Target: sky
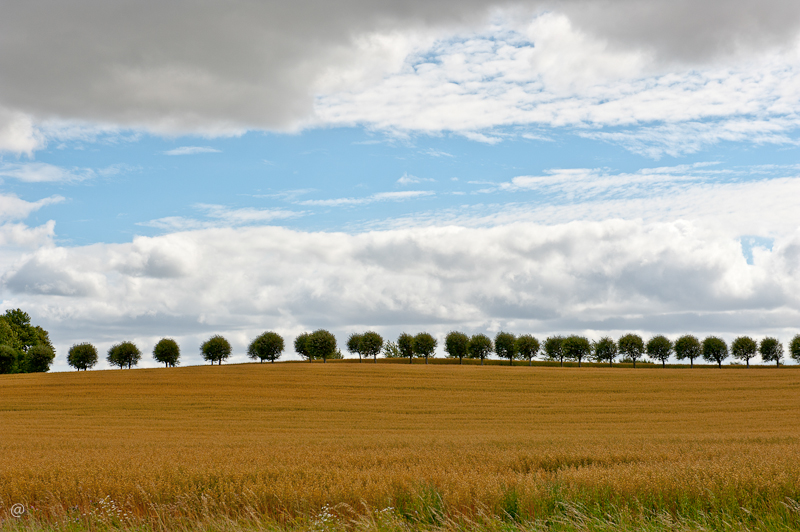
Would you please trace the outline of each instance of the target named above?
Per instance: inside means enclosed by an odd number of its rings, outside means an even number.
[[[142,366],[155,366],[149,352],[162,336],[179,340],[184,365],[202,363],[198,345],[213,334],[224,334],[234,347],[230,362],[245,362],[248,342],[267,329],[287,339],[286,359],[300,358],[291,349],[295,335],[320,328],[332,330],[343,348],[349,333],[372,329],[392,341],[402,332],[431,332],[440,342],[449,330],[477,333],[583,334],[591,339],[634,332],[648,338],[653,335],[774,336],[787,343],[800,329],[800,3],[780,0],[584,0],[538,1],[445,0],[260,2],[240,0],[195,2],[35,0],[4,6],[0,24],[0,310],[19,307],[49,331],[57,352],[53,371],[69,370],[65,354],[74,343],[91,342],[104,354],[113,343],[131,339],[143,350]]]

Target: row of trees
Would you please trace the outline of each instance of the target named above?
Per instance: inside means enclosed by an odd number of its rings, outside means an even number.
[[[273,332],[265,332],[252,341],[248,349],[248,354],[252,359],[276,361],[284,349],[283,337]],[[133,342],[126,341],[113,345],[108,351],[106,359],[109,364],[116,367],[130,369],[138,364],[142,355],[141,351]],[[74,344],[69,350],[67,359],[70,366],[78,370],[89,370],[98,363],[98,352],[95,346],[90,343]],[[220,335],[214,335],[201,345],[200,350],[204,359],[212,364],[220,364],[230,356],[232,349],[227,339]],[[165,364],[165,367],[174,367],[179,364],[180,356],[180,349],[176,341],[170,338],[163,338],[153,348],[152,356],[155,361]]]
[[[484,334],[469,336],[462,332],[452,331],[446,335],[444,349],[448,357],[458,359],[463,363],[463,358],[478,359],[482,362],[493,353],[513,364],[513,360],[526,360],[530,363],[540,355],[549,360],[559,361],[563,367],[564,361],[577,361],[579,366],[585,361],[606,362],[611,366],[619,358],[624,362],[650,362],[646,357],[664,364],[674,354],[678,360],[689,360],[691,367],[700,358],[721,365],[729,356],[748,365],[758,354],[763,361],[780,365],[784,355],[783,345],[776,338],[766,337],[759,342],[747,336],[739,336],[728,346],[724,340],[715,336],[710,336],[701,341],[693,335],[684,335],[673,342],[663,335],[654,336],[646,342],[637,334],[626,334],[616,341],[606,336],[594,342],[583,336],[549,336],[542,345],[533,335],[516,335],[500,331],[493,340]],[[403,332],[395,342],[387,342],[375,331],[350,334],[346,346],[348,351],[358,356],[360,361],[372,357],[375,363],[380,354],[388,358],[408,358],[411,364],[415,358],[424,358],[426,365],[435,352],[438,342],[430,333],[423,332],[413,336]],[[343,358],[334,335],[325,329],[300,334],[294,341],[295,351],[309,361]],[[276,362],[284,351],[284,340],[279,334],[270,331],[262,334],[252,341],[248,348],[248,356],[253,360]],[[113,366],[130,368],[138,364],[142,354],[133,342],[123,342],[110,347],[106,360]],[[230,356],[232,350],[229,342],[223,336],[215,335],[201,345],[200,350],[204,359],[212,364],[220,364]],[[98,361],[97,350],[92,344],[76,344],[69,350],[68,363],[79,370],[92,368]],[[164,338],[153,348],[153,358],[168,367],[178,365],[180,350],[175,340]],[[800,363],[800,335],[796,335],[789,345],[790,357]]]
[[[17,373],[44,372],[48,371],[55,357],[55,351],[49,338],[48,332],[41,327],[32,325],[30,316],[20,309],[8,309],[0,318],[0,374]]]

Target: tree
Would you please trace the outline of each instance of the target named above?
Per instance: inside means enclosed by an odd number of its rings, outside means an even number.
[[[98,353],[96,348],[90,343],[74,344],[69,350],[67,360],[69,365],[73,367],[78,371],[83,370],[85,371],[93,367],[98,362]]]
[[[360,346],[360,353],[362,353],[366,356],[373,356],[374,362],[377,363],[377,357],[380,353],[383,346],[383,337],[376,332],[372,331],[368,331],[361,335]]]
[[[463,357],[468,356],[469,338],[465,333],[455,331],[451,331],[446,336],[444,349],[449,358],[458,358],[461,364],[463,364]]]
[[[516,338],[514,334],[501,331],[497,333],[494,342],[495,352],[500,358],[509,359],[509,365],[513,365],[513,360],[519,356],[516,347]]]
[[[551,336],[546,339],[544,345],[544,349],[546,357],[551,360],[560,360],[562,368],[563,364],[564,356],[562,347],[564,339],[561,335],[557,336]]]
[[[21,346],[12,327],[4,316],[0,316],[0,345],[5,345],[15,349],[20,349]]]
[[[357,354],[359,358],[359,362],[363,361],[362,360],[361,343],[362,335],[354,332],[349,337],[346,343],[346,347],[348,351],[352,354]]]
[[[280,358],[281,354],[284,350],[284,340],[279,334],[269,331],[263,333],[254,339],[248,346],[248,357],[254,360],[259,359],[261,364],[265,360],[272,362]]]
[[[596,361],[601,362],[608,361],[611,367],[613,366],[613,362],[617,354],[617,345],[610,337],[606,336],[593,343],[594,355]]]
[[[731,345],[731,354],[735,359],[745,361],[748,368],[749,368],[749,360],[755,357],[758,350],[758,345],[755,340],[747,336],[742,336],[736,338]]]
[[[796,362],[800,363],[800,334],[797,334],[792,340],[789,345],[789,350],[791,358],[795,360]]]
[[[335,358],[337,355],[337,344],[335,336],[327,330],[319,329],[309,335],[308,344],[308,349],[311,357],[318,359],[322,359],[324,364],[330,358]]]
[[[583,359],[589,357],[592,351],[590,341],[585,337],[573,335],[564,339],[562,346],[562,351],[565,358],[572,360],[577,360],[580,368]]]
[[[209,361],[213,365],[215,361],[221,366],[222,361],[227,359],[230,355],[232,351],[231,346],[227,339],[220,335],[214,335],[201,345],[200,350],[203,356],[204,360]]]
[[[297,353],[306,358],[311,362],[313,359],[310,352],[308,342],[310,337],[310,333],[302,333],[296,337],[294,343],[294,348]]]
[[[647,342],[646,349],[647,355],[654,359],[662,362],[662,367],[664,367],[672,352],[673,348],[673,344],[669,339],[662,335],[656,335]]]
[[[702,355],[705,360],[711,362],[716,362],[721,369],[721,364],[728,356],[728,347],[724,340],[718,337],[711,336],[704,339],[702,343]]]
[[[413,363],[414,349],[414,339],[411,335],[404,332],[398,338],[397,345],[402,357],[406,357],[409,358],[409,364]]]
[[[55,352],[50,346],[43,344],[37,344],[28,349],[23,358],[23,368],[26,373],[45,372],[49,371],[51,365],[55,357]]]
[[[693,363],[694,359],[700,357],[702,353],[702,348],[699,340],[694,335],[683,335],[674,343],[674,349],[677,359],[680,360],[690,359],[690,367],[693,367]]]
[[[784,353],[782,344],[775,338],[767,337],[762,340],[759,347],[759,351],[762,359],[766,362],[775,362],[777,367],[779,367]]]
[[[0,374],[4,374],[13,373],[17,369],[18,353],[14,348],[7,344],[0,344]]]
[[[642,357],[645,349],[644,343],[641,337],[635,334],[628,334],[621,337],[618,341],[618,350],[623,357],[633,361],[633,367],[636,368],[636,361]]]
[[[529,366],[532,366],[532,359],[536,357],[540,349],[540,344],[538,340],[531,335],[525,334],[527,335],[520,335],[516,341],[515,347],[521,358],[529,360]]]
[[[416,356],[421,356],[425,358],[425,363],[428,364],[428,359],[430,356],[434,356],[436,345],[437,347],[438,342],[433,336],[426,332],[421,332],[414,337],[413,346],[413,351]]]
[[[165,364],[165,367],[175,367],[178,363],[180,356],[180,349],[176,341],[170,338],[163,338],[154,346],[153,353],[153,357],[157,362]]]
[[[401,353],[397,343],[390,341],[385,343],[383,350],[383,356],[386,358],[400,358],[403,356]]]
[[[485,334],[476,334],[471,337],[469,344],[469,354],[471,359],[479,358],[481,361],[481,365],[483,365],[484,359],[491,354],[493,350],[492,342]]]
[[[129,370],[133,366],[137,365],[141,357],[141,353],[137,346],[132,342],[126,341],[113,345],[109,350],[107,356],[107,362],[113,366],[117,366],[121,369],[127,366]]]

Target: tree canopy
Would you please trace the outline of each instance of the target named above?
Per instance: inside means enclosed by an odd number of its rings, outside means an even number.
[[[403,332],[398,338],[397,345],[402,357],[409,358],[409,364],[413,363],[413,358],[415,353],[414,344],[414,337],[407,333]]]
[[[674,343],[674,349],[677,359],[680,360],[690,359],[690,366],[693,367],[693,362],[695,358],[699,358],[702,354],[702,347],[700,342],[694,335],[683,335]]]
[[[754,340],[748,336],[739,336],[731,343],[731,353],[733,358],[746,362],[747,367],[749,367],[749,360],[755,357],[758,350],[758,345],[755,340]]]
[[[469,337],[464,333],[455,331],[451,331],[446,336],[444,349],[448,357],[453,358],[458,358],[460,364],[463,364],[463,358],[468,356],[469,342]]]
[[[494,343],[495,353],[501,358],[509,360],[509,365],[513,365],[513,361],[518,355],[516,343],[516,336],[511,333],[501,331],[496,334]]]
[[[562,344],[562,350],[565,358],[569,360],[577,360],[580,368],[581,366],[582,360],[591,356],[592,351],[590,341],[585,337],[576,335],[572,335],[566,338],[565,338]]]
[[[107,362],[113,366],[117,366],[121,369],[125,367],[129,369],[133,366],[137,365],[141,357],[141,352],[133,342],[125,341],[114,345],[109,350],[107,356]]]
[[[267,331],[258,336],[249,344],[247,352],[249,358],[254,360],[258,359],[262,364],[266,359],[273,363],[280,358],[281,354],[284,350],[284,339],[278,334],[271,331]]]
[[[789,352],[792,359],[799,363],[800,363],[800,334],[797,334],[791,341],[789,345]]]
[[[353,332],[350,335],[346,343],[346,350],[352,354],[357,354],[360,362],[362,359],[361,342],[362,338],[362,334],[357,333]]]
[[[617,354],[617,346],[613,339],[607,336],[593,343],[595,360],[602,362],[608,361],[610,366],[613,366],[613,362]]]
[[[430,334],[426,332],[421,332],[414,337],[413,344],[413,350],[416,356],[420,356],[425,358],[425,363],[428,364],[428,358],[434,355],[436,347],[438,343],[436,339]]]
[[[493,347],[491,339],[483,334],[476,334],[471,337],[469,344],[469,352],[470,358],[477,358],[481,360],[481,365],[483,365],[484,359],[488,357],[493,351]]]
[[[619,353],[623,355],[623,357],[632,361],[634,369],[636,366],[636,361],[640,359],[643,355],[645,350],[644,342],[640,336],[635,334],[627,334],[620,337],[617,344]]]
[[[662,335],[656,335],[647,342],[646,348],[646,352],[649,357],[662,362],[662,367],[664,367],[672,352],[673,348],[673,344],[669,339]]]
[[[529,334],[519,335],[516,341],[516,349],[521,358],[529,360],[529,365],[532,365],[532,359],[538,355],[540,348],[540,343],[536,338]]]
[[[564,338],[559,335],[557,336],[550,336],[545,340],[544,347],[545,356],[551,360],[559,360],[563,366],[564,353],[563,352],[563,344]]]
[[[55,357],[55,351],[48,334],[42,327],[32,325],[30,316],[19,308],[6,310],[4,314],[0,316],[0,346],[4,346],[2,356],[3,360],[0,364],[0,373],[19,373],[48,371]]]
[[[165,364],[165,367],[174,367],[178,364],[180,356],[180,348],[175,340],[170,338],[163,338],[154,346],[153,353],[153,357],[157,362]]]
[[[762,359],[766,362],[775,362],[778,368],[783,357],[783,347],[780,341],[772,337],[766,337],[760,342],[759,350]]]
[[[67,359],[70,366],[79,371],[82,370],[86,371],[94,366],[98,360],[98,352],[94,345],[90,343],[74,344],[69,350]]]
[[[322,359],[324,364],[330,358],[336,357],[337,351],[337,344],[335,336],[325,329],[318,329],[309,335],[308,342],[308,350],[311,357],[315,359]]]
[[[724,340],[718,337],[711,336],[704,339],[702,343],[702,355],[705,360],[711,362],[716,362],[721,369],[721,364],[728,356],[728,347]]]
[[[377,357],[381,352],[384,342],[382,336],[378,333],[374,331],[368,331],[362,334],[360,345],[360,349],[364,356],[372,356],[375,363],[377,363]]]
[[[308,342],[310,337],[310,333],[302,333],[296,337],[294,343],[294,348],[297,353],[303,357],[311,361],[313,360],[310,351]]]
[[[232,351],[231,346],[227,339],[220,335],[214,335],[201,345],[200,350],[203,356],[204,360],[209,361],[212,365],[216,362],[221,366],[222,361],[227,359],[230,355]]]

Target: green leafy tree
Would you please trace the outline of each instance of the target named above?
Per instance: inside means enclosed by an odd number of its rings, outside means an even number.
[[[5,345],[15,349],[21,349],[21,345],[13,329],[8,320],[4,316],[0,316],[0,345]]]
[[[176,341],[170,338],[163,338],[154,346],[153,353],[153,357],[157,362],[165,364],[165,367],[174,367],[179,363],[180,353],[180,349]]]
[[[468,356],[469,338],[465,333],[455,331],[451,331],[446,336],[444,349],[447,354],[447,357],[452,358],[458,358],[461,364],[463,364],[463,357]]]
[[[48,372],[55,357],[55,352],[51,347],[45,344],[38,344],[30,347],[24,355],[23,362],[24,371],[27,373]]]
[[[516,338],[514,334],[500,331],[496,335],[494,343],[495,353],[501,358],[509,360],[509,365],[513,365],[513,360],[519,356],[516,347]]]
[[[248,357],[254,360],[258,359],[262,364],[266,359],[273,363],[280,358],[281,354],[284,350],[284,339],[278,334],[271,331],[263,333],[254,339],[248,346]]]
[[[383,345],[383,339],[381,335],[374,331],[368,331],[361,335],[360,346],[359,348],[361,353],[365,356],[373,356],[374,362],[377,363],[377,357],[381,352]]]
[[[673,344],[669,339],[662,335],[656,335],[647,342],[646,351],[648,356],[654,359],[662,362],[662,367],[664,367],[672,352],[673,348]]]
[[[702,355],[705,360],[711,362],[716,362],[720,368],[722,363],[728,356],[728,347],[724,340],[718,337],[711,336],[704,339],[702,343]]]
[[[693,363],[694,359],[699,358],[702,354],[702,347],[700,342],[694,335],[684,335],[677,339],[674,345],[674,351],[678,360],[684,360],[688,358],[690,361],[690,367],[693,367]]]
[[[141,357],[141,352],[133,342],[127,341],[113,345],[109,350],[107,356],[107,362],[113,366],[117,366],[121,369],[125,367],[129,369],[133,366],[137,365]]]
[[[557,336],[550,336],[545,340],[544,347],[545,356],[550,360],[559,360],[563,368],[564,355],[563,350],[563,344],[564,338],[559,335]]]
[[[425,358],[425,363],[428,364],[428,357],[434,356],[436,347],[438,343],[436,339],[433,336],[426,332],[421,332],[414,337],[413,346],[413,351],[416,356]]]
[[[397,344],[400,352],[401,356],[409,358],[409,364],[413,363],[413,359],[415,351],[414,348],[414,337],[404,332],[398,338]]]
[[[755,357],[758,350],[758,345],[755,340],[747,336],[743,336],[735,338],[731,345],[731,353],[733,357],[738,360],[745,361],[748,368],[749,368],[749,360]]]
[[[469,356],[474,359],[477,358],[481,360],[481,365],[483,365],[484,359],[488,357],[493,351],[492,341],[485,334],[476,334],[471,337],[469,345]]]
[[[540,348],[540,343],[536,338],[528,334],[520,335],[516,340],[515,347],[521,358],[529,360],[529,366],[532,366],[532,359],[538,355]]]
[[[766,362],[775,362],[777,367],[779,367],[784,354],[783,347],[780,341],[775,338],[767,337],[760,342],[759,350],[762,359]]]
[[[221,366],[222,361],[228,359],[232,351],[231,346],[227,339],[220,335],[214,335],[201,345],[200,350],[203,356],[204,360],[209,361],[212,365],[216,362]]]
[[[362,362],[362,356],[361,345],[362,335],[354,332],[349,337],[346,343],[346,347],[348,351],[352,354],[357,354],[359,358],[359,362]]]
[[[310,333],[302,333],[296,337],[294,343],[294,348],[297,353],[303,357],[309,360],[309,362],[313,361],[309,347],[308,342],[310,337]]]
[[[800,334],[797,334],[791,341],[789,345],[789,350],[791,358],[800,364]]]
[[[613,366],[613,362],[617,355],[617,346],[613,339],[607,336],[593,343],[594,357],[596,361],[601,362],[608,361],[610,366]]]
[[[335,336],[327,330],[319,329],[310,334],[308,341],[308,347],[311,356],[316,359],[322,359],[324,364],[329,358],[337,358],[337,344]]]
[[[385,343],[383,350],[383,356],[386,358],[400,358],[403,356],[396,342],[389,341]]]
[[[620,338],[617,343],[619,353],[623,355],[623,357],[633,362],[633,367],[636,368],[636,362],[643,356],[645,349],[644,343],[641,337],[635,334],[628,334],[621,337]]]
[[[564,339],[562,346],[564,357],[570,360],[577,360],[580,368],[584,358],[590,358],[592,351],[590,341],[585,337],[574,335],[572,335]]]
[[[98,352],[95,346],[90,343],[74,344],[69,350],[67,360],[69,365],[79,371],[82,370],[86,371],[94,366],[98,361]]]
[[[16,371],[18,362],[19,352],[8,344],[0,344],[0,374],[8,374]]]

